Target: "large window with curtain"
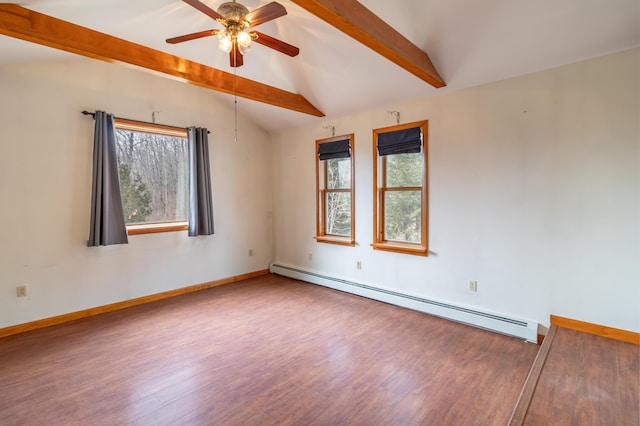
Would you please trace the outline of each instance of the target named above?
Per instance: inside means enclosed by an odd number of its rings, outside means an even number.
[[[189,173],[187,129],[128,120],[119,118],[115,120],[116,136],[116,150],[118,162],[118,173],[125,221],[129,235],[143,233],[182,230],[186,230],[188,221]]]
[[[208,129],[199,127],[180,128],[121,119],[104,111],[98,110],[93,113],[82,111],[83,115],[91,115],[94,119],[93,152],[91,190],[90,222],[88,246],[93,247],[128,243],[128,235],[145,233],[187,230],[190,237],[214,235],[214,222],[208,142]]]
[[[316,197],[317,201],[316,216],[316,240],[320,242],[355,246],[355,210],[354,171],[354,135],[350,134],[318,140],[316,142]]]
[[[428,256],[428,225],[427,146],[427,120],[373,130],[374,218],[374,228],[373,249],[425,256]]]

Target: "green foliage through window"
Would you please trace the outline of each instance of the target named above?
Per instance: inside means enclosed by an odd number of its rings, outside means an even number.
[[[151,199],[151,195],[147,187],[143,182],[139,174],[131,172],[129,164],[119,164],[119,175],[121,195],[126,224],[127,223],[144,223],[151,213],[151,209],[150,205]]]
[[[428,257],[428,184],[427,179],[428,155],[428,142],[427,133],[428,121],[423,121],[396,125],[373,130],[373,145],[374,153],[373,172],[375,185],[373,206],[374,226],[373,245],[374,249]]]
[[[420,243],[421,235],[421,190],[407,190],[405,191],[386,191],[384,203],[385,209],[384,213],[385,227],[384,232],[387,240],[405,242]]]
[[[413,153],[409,154],[399,154],[385,156],[382,161],[386,164],[386,190],[384,194],[384,231],[386,240],[416,243],[420,243],[421,235],[421,214],[422,202],[420,189],[414,190],[389,190],[389,188],[416,188],[422,186],[423,159],[421,153]]]
[[[386,166],[386,174],[387,178],[386,187],[411,187],[422,186],[422,182],[423,162],[421,153],[413,153],[409,154],[398,154],[385,156]]]

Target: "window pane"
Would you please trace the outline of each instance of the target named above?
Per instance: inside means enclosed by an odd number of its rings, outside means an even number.
[[[335,159],[323,160],[326,162],[327,182],[327,189],[349,189],[351,180],[350,168],[351,162],[350,158],[341,158],[339,159]]]
[[[420,243],[421,239],[421,191],[386,191],[384,197],[384,232],[386,240],[403,242]]]
[[[327,235],[349,236],[351,231],[351,194],[348,192],[326,192],[326,215],[325,219],[326,229],[325,231]]]
[[[423,153],[413,153],[411,154],[398,154],[386,156],[386,163],[387,187],[397,187],[422,186],[423,164]]]
[[[188,216],[187,210],[188,184],[187,143],[186,138],[123,130],[117,130],[117,152],[118,156],[120,184],[126,223],[131,224],[186,221]]]

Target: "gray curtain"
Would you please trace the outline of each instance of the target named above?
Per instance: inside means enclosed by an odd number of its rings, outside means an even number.
[[[94,117],[94,137],[93,170],[90,228],[88,246],[96,246],[128,243],[127,234],[120,191],[117,160],[116,155],[114,117],[102,111],[96,111]]]
[[[187,129],[188,139],[189,171],[189,213],[188,236],[210,235],[214,234],[214,223],[211,191],[208,140],[208,132],[206,128],[199,128],[191,127]]]

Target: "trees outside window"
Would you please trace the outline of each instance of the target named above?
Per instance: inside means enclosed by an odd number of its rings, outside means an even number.
[[[325,226],[325,231],[327,235],[345,236],[350,236],[351,232],[351,175],[350,158],[345,159],[330,159],[324,161],[325,182],[324,201],[325,208],[323,213]]]
[[[316,191],[317,203],[317,223],[316,241],[346,245],[355,245],[354,188],[353,134],[324,139],[316,141],[316,175],[317,187]]]
[[[116,119],[116,143],[121,193],[126,224],[130,228],[136,225],[187,223],[188,218],[188,150],[186,129],[177,129]]]
[[[144,223],[150,215],[152,211],[151,206],[151,194],[146,184],[142,180],[140,175],[131,171],[130,164],[119,164],[119,176],[121,195],[126,224],[139,223]]]
[[[427,209],[428,205],[427,176],[427,121],[423,121],[373,130],[374,169],[374,249],[426,256],[428,252],[427,241]],[[386,145],[380,144],[382,134],[386,139]]]

